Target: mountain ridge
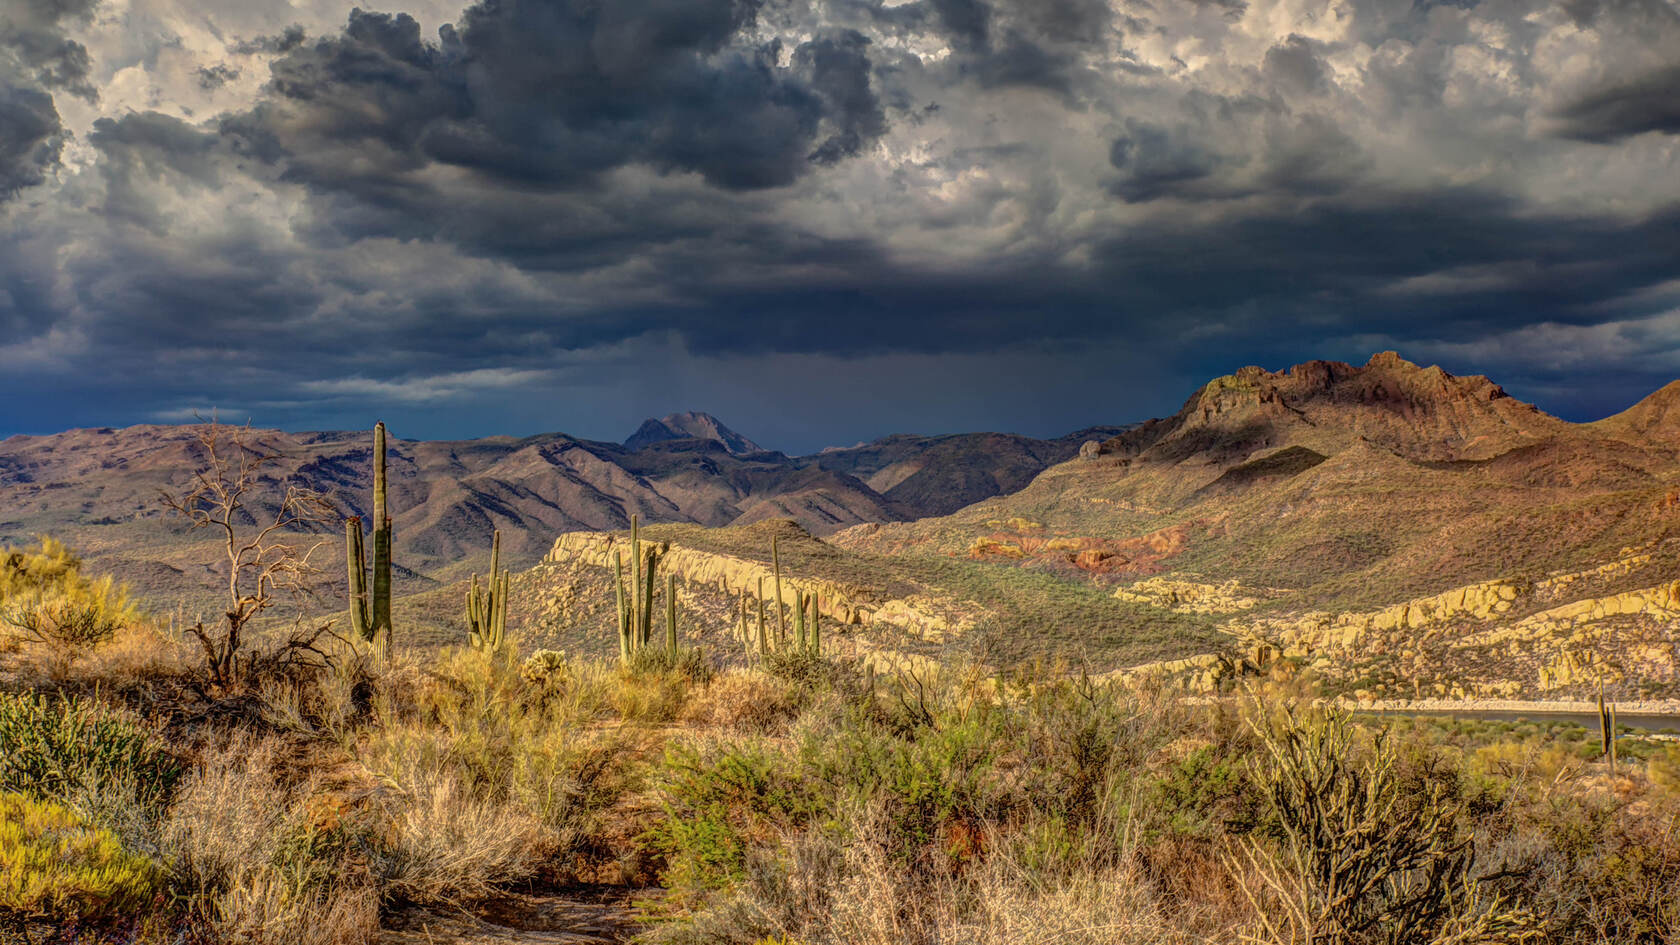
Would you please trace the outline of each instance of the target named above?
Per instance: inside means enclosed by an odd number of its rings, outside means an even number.
[[[956,434],[935,438],[886,438],[874,445],[798,458],[762,449],[711,418],[710,435],[659,438],[638,449],[556,433],[446,441],[391,439],[390,471],[398,560],[410,568],[409,590],[483,566],[493,530],[502,530],[505,559],[517,567],[536,561],[561,532],[622,528],[635,514],[645,522],[679,522],[718,527],[788,516],[821,535],[859,522],[900,520],[941,513],[1025,482],[1043,468],[1077,452],[1078,443],[996,434]],[[87,553],[91,564],[163,595],[212,586],[201,541],[163,514],[158,494],[181,489],[199,464],[193,425],[143,424],[125,428],[93,427],[46,435],[16,435],[0,441],[0,543],[25,543],[39,533],[51,533]],[[328,494],[345,515],[367,515],[372,435],[356,431],[287,431],[253,428],[245,431],[256,448],[281,455],[274,479],[256,498],[257,514],[272,507],[282,481],[304,482]],[[896,481],[878,491],[865,481],[894,463]]]

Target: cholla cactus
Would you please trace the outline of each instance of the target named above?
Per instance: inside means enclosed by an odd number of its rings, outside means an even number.
[[[1535,939],[1537,926],[1530,915],[1501,911],[1499,901],[1483,901],[1473,870],[1475,855],[1472,839],[1458,829],[1463,807],[1436,783],[1420,796],[1403,784],[1395,771],[1395,754],[1380,731],[1367,751],[1356,751],[1350,724],[1342,713],[1327,713],[1299,721],[1291,715],[1281,727],[1254,725],[1266,753],[1250,766],[1251,776],[1266,794],[1282,834],[1282,855],[1253,840],[1241,848],[1248,861],[1234,866],[1255,871],[1278,897],[1281,909],[1254,903],[1267,925],[1267,940],[1337,945],[1378,942],[1388,945],[1427,945],[1438,942],[1520,942]]]
[[[566,653],[560,650],[539,649],[526,659],[521,668],[521,676],[527,681],[546,689],[556,688],[569,678],[569,671]]]

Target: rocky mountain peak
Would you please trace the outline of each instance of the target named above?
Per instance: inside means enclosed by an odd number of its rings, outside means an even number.
[[[646,420],[623,444],[627,449],[638,450],[658,443],[684,439],[698,439],[718,442],[731,455],[742,455],[765,451],[762,447],[726,426],[715,417],[707,413],[691,411],[671,414],[662,418]]]
[[[1328,455],[1345,446],[1349,437],[1362,437],[1411,459],[1444,460],[1490,456],[1516,445],[1556,433],[1562,422],[1512,397],[1482,375],[1457,377],[1437,366],[1421,367],[1390,350],[1373,355],[1362,367],[1339,361],[1309,361],[1278,372],[1251,365],[1206,383],[1172,419],[1148,424],[1111,442],[1109,451],[1125,455],[1145,455],[1175,463],[1195,457],[1218,463],[1246,457],[1252,450],[1299,443]]]

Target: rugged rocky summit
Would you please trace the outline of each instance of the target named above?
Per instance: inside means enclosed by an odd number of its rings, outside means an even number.
[[[1559,693],[1602,681],[1680,692],[1680,612],[1673,604],[1673,581],[1680,576],[1680,382],[1667,387],[1621,414],[1591,424],[1569,423],[1519,401],[1491,381],[1419,366],[1389,352],[1358,365],[1315,360],[1280,372],[1251,367],[1206,383],[1171,417],[1151,421],[1104,441],[1097,455],[1051,467],[1021,491],[936,519],[842,529],[830,541],[857,552],[950,555],[1111,586],[1122,601],[1216,619],[1232,640],[1230,652],[1183,670],[1204,683],[1243,664],[1240,656],[1263,644],[1353,689],[1385,694],[1461,694]]]
[[[646,420],[623,444],[626,449],[637,451],[658,443],[688,439],[708,441],[719,444],[730,454],[738,456],[765,451],[762,447],[726,426],[714,416],[701,412],[683,412],[669,415],[663,418]]]

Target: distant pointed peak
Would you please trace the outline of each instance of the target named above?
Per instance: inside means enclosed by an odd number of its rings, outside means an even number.
[[[763,452],[764,448],[731,429],[715,417],[707,413],[696,411],[687,411],[670,414],[660,419],[647,419],[623,444],[630,450],[640,450],[658,443],[687,439],[697,439],[717,442],[728,452],[735,455]]]

